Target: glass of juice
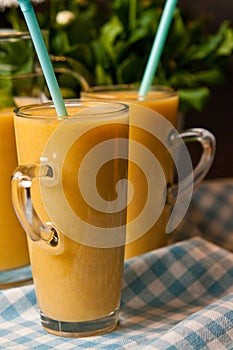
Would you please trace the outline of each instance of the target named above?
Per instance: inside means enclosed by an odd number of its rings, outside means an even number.
[[[13,171],[17,165],[17,160],[13,119],[13,111],[15,107],[30,102],[41,101],[44,81],[41,75],[36,73],[36,62],[32,45],[28,32],[23,32],[5,29],[7,30],[0,29],[0,49],[1,53],[0,58],[0,156],[1,170],[0,197],[0,220],[1,224],[0,241],[0,288],[4,288],[13,285],[26,282],[31,281],[31,269],[29,263],[29,257],[26,236],[15,214],[11,201],[10,179]]]
[[[125,257],[129,258],[166,245],[167,241],[167,237],[166,228],[175,202],[169,199],[169,194],[174,192],[174,199],[175,201],[175,188],[177,188],[177,184],[175,184],[175,171],[174,160],[172,154],[173,152],[167,140],[163,145],[158,138],[149,131],[157,127],[157,137],[160,129],[162,134],[164,129],[170,129],[171,133],[181,126],[178,119],[179,101],[178,93],[171,88],[166,86],[153,86],[146,96],[138,96],[139,87],[131,84],[124,85],[101,86],[91,87],[86,91],[82,92],[82,97],[88,99],[125,102],[131,106],[139,106],[144,107],[160,114],[161,118],[155,113],[154,116],[145,109],[136,113],[131,111],[130,116],[129,171],[128,178],[134,189],[133,200],[129,203],[127,211],[127,242],[125,252]],[[215,139],[213,135],[206,130],[199,128],[177,134],[178,138],[182,138],[186,142],[200,142],[202,147],[202,156],[199,163],[194,170],[194,179],[190,183],[191,186],[196,186],[204,177],[213,161],[215,148]],[[146,218],[137,225],[130,224],[145,210],[145,206],[148,201],[148,176],[142,171],[148,167],[148,162],[143,155],[142,151],[138,149],[137,144],[143,145],[148,150],[152,153],[162,169],[164,181],[159,182],[155,180],[159,177],[159,167],[154,175],[156,189],[152,189],[154,191],[154,199],[152,204],[147,207],[147,213],[142,215]],[[144,228],[154,215],[155,219],[154,222],[146,231]],[[162,208],[160,215],[156,216],[154,213]],[[141,230],[141,235],[134,233]],[[142,166],[136,166],[139,161]],[[168,194],[164,200],[165,193]],[[164,118],[169,122],[165,123]],[[169,124],[175,128],[170,128]],[[150,173],[152,171],[152,162],[151,167]],[[130,161],[133,159],[137,161]]]
[[[110,331],[116,327],[118,320],[123,269],[126,223],[129,115],[128,106],[122,103],[73,100],[65,100],[68,116],[58,117],[52,103],[27,106],[15,109],[15,131],[19,165],[14,172],[12,179],[12,198],[16,212],[22,225],[27,233],[33,277],[42,325],[48,332],[65,337],[77,337],[95,335]]]

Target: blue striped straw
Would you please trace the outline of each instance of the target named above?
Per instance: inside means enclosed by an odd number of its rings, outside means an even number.
[[[158,67],[159,62],[165,43],[166,39],[170,26],[174,10],[178,0],[167,0],[164,8],[160,22],[158,28],[150,54],[144,74],[142,80],[139,90],[139,96],[146,96],[151,87],[157,67]]]
[[[51,61],[44,42],[35,14],[32,4],[30,0],[18,0],[18,2],[25,18],[35,49],[43,72],[45,77],[46,82],[52,98],[58,116],[66,116],[67,114],[66,108],[63,100],[53,68]]]

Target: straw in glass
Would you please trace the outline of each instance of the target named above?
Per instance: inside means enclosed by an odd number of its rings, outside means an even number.
[[[151,87],[154,77],[157,68],[159,63],[160,59],[165,43],[170,26],[174,10],[178,0],[167,0],[162,14],[156,35],[154,40],[145,71],[142,80],[139,90],[139,96],[146,96]]]
[[[41,67],[45,77],[46,82],[52,98],[58,116],[66,116],[67,112],[65,106],[55,74],[53,68],[51,61],[44,42],[35,14],[32,4],[30,0],[18,0],[18,2],[22,11],[30,33]]]

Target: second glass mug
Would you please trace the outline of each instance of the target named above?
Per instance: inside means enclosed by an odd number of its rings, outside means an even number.
[[[156,219],[154,223],[146,232],[142,231],[141,237],[135,234],[139,227],[128,225],[127,229],[128,243],[126,244],[125,255],[126,259],[167,245],[167,236],[166,229],[177,195],[178,184],[174,183],[174,163],[167,149],[163,148],[158,140],[143,129],[144,121],[148,119],[143,114],[137,117],[137,121],[141,128],[134,127],[136,119],[134,114],[130,112],[130,140],[136,141],[142,144],[152,152],[161,165],[166,180],[163,191],[158,191],[155,195],[154,201],[158,203],[159,208],[162,204],[164,191],[167,191],[167,198],[160,216]],[[179,98],[178,93],[171,88],[166,86],[153,86],[147,96],[138,96],[138,87],[130,84],[123,85],[101,86],[91,87],[82,93],[81,97],[88,99],[115,101],[147,107],[157,112],[176,128],[179,128],[178,110],[179,104]],[[193,170],[193,180],[184,186],[184,193],[180,193],[180,198],[185,198],[185,193],[193,189],[203,180],[209,169],[213,161],[215,152],[215,138],[213,134],[207,130],[202,128],[193,128],[179,133],[179,137],[181,137],[185,143],[192,142],[199,142],[202,148],[202,153],[198,163]],[[134,185],[135,200],[128,206],[127,213],[127,225],[142,211],[147,195],[147,186],[143,180],[143,175],[140,168],[136,166],[130,160],[129,165],[129,182]],[[141,158],[140,151],[135,151],[134,144],[130,142],[130,154],[133,155],[134,159]],[[149,129],[152,129],[154,123],[158,123],[158,130],[161,126],[162,120],[155,117],[150,118],[149,123]],[[150,205],[146,219],[147,222],[153,214],[153,207]],[[190,174],[187,174],[187,180]]]

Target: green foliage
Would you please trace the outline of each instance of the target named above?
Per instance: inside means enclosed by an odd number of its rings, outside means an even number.
[[[34,52],[30,38],[27,40],[14,40],[13,38],[11,42],[0,40],[0,76],[18,74],[23,74],[34,71],[33,70],[34,59],[33,58]],[[17,58],[17,65],[16,62],[16,56]]]
[[[0,109],[4,108],[9,107],[15,106],[14,100],[11,93],[7,89],[3,88],[0,87],[0,97],[1,95],[0,102]]]
[[[50,36],[49,44],[51,55],[68,57],[69,68],[75,69],[92,85],[116,84],[121,83],[135,83],[141,81],[165,1],[161,0],[74,0],[50,0],[47,4],[47,8],[42,12],[36,10],[41,28],[49,30]],[[233,29],[228,21],[224,21],[215,33],[207,35],[204,30],[206,19],[201,17],[194,20],[187,19],[178,7],[176,8],[164,50],[154,80],[154,84],[163,84],[172,86],[180,92],[181,108],[186,111],[190,109],[201,111],[204,107],[210,95],[210,88],[217,84],[222,84],[225,78],[226,64],[233,51]],[[20,27],[22,19],[8,14],[8,18],[14,27]],[[59,20],[58,14],[65,10],[70,12],[68,18],[63,12],[63,21]]]
[[[11,78],[10,80],[8,76],[24,75],[33,72],[35,67],[34,66],[35,61],[33,57],[34,57],[34,49],[29,36],[27,40],[15,40],[13,37],[10,42],[6,40],[1,40],[0,43],[0,97],[0,108],[5,107],[14,106],[14,100],[12,96],[15,92],[16,87]],[[25,85],[25,79],[24,82]]]

